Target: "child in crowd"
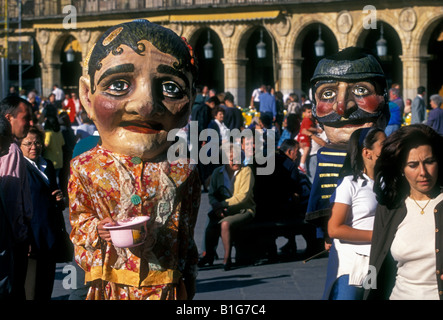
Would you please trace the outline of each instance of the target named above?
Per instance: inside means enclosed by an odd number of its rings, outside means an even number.
[[[317,128],[316,128],[314,120],[312,116],[312,104],[306,104],[302,106],[302,117],[303,119],[300,126],[300,132],[298,136],[297,135],[297,140],[300,144],[300,150],[302,154],[300,161],[299,168],[303,173],[306,173],[306,162],[308,157],[310,153],[311,145],[311,140],[310,136],[302,133],[304,129],[308,130],[311,134],[317,133]]]

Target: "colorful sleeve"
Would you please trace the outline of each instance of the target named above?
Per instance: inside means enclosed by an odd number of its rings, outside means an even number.
[[[72,228],[71,234],[70,236],[75,248],[75,259],[81,268],[89,272],[97,255],[101,255],[100,249],[100,239],[97,232],[97,227],[99,219],[94,209],[93,203],[88,191],[87,185],[80,172],[73,166],[71,166],[71,175],[68,186],[70,210],[70,221]]]

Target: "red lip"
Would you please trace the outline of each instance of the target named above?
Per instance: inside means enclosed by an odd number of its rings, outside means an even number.
[[[137,133],[150,134],[156,134],[160,132],[161,130],[161,125],[151,125],[145,122],[135,121],[130,121],[126,122],[123,122],[119,125],[125,129],[129,131]]]

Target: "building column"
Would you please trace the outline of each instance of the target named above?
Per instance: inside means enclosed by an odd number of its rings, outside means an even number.
[[[61,81],[61,77],[60,72],[61,63],[47,63],[41,62],[42,74],[42,87],[43,91],[42,94],[46,99],[52,91],[53,89],[54,84],[61,86],[60,81]]]
[[[294,92],[297,93],[301,91],[301,65],[304,58],[288,58],[286,59],[284,58],[280,60],[280,90],[284,96]]]
[[[409,98],[413,99],[417,94],[417,88],[420,86],[426,86],[427,82],[427,62],[430,56],[400,56],[401,60],[403,64],[403,99]]]
[[[235,98],[235,103],[243,108],[249,106],[249,99],[246,95],[246,64],[249,59],[237,59],[221,58],[224,65],[224,84],[225,92],[230,91]]]

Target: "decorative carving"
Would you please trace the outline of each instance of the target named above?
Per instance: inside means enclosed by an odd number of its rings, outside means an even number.
[[[275,25],[274,26],[275,31],[281,36],[286,36],[289,32],[291,28],[291,25],[289,20],[288,17],[283,17],[283,19],[279,19],[281,20]]]
[[[224,36],[229,38],[230,37],[234,34],[235,29],[235,25],[233,24],[225,23],[221,29],[221,31]]]
[[[39,42],[43,45],[47,44],[49,42],[50,34],[47,30],[40,30],[38,33],[37,37]]]
[[[415,11],[411,8],[405,8],[400,12],[399,19],[399,26],[405,31],[411,31],[415,28],[417,20],[417,17]]]
[[[353,22],[351,14],[347,11],[342,11],[338,14],[336,22],[337,28],[339,32],[345,34],[349,33],[352,28],[353,24]]]
[[[83,29],[83,31],[82,29],[79,35],[79,38],[80,42],[85,43],[89,41],[91,36],[91,34],[90,30]]]

